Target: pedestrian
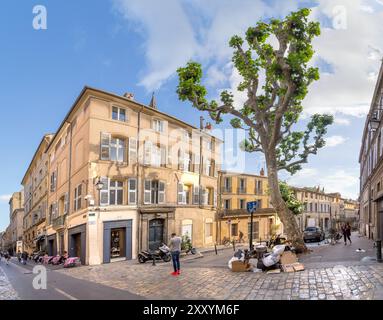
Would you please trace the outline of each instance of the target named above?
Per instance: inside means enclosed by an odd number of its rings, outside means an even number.
[[[170,274],[174,276],[180,275],[180,261],[181,245],[182,241],[181,237],[177,236],[176,233],[172,233],[170,241],[170,247],[174,271]]]
[[[9,252],[6,252],[4,256],[4,257],[6,261],[6,265],[9,265],[10,256]]]
[[[351,240],[351,226],[347,221],[346,226],[346,235],[348,240],[349,240],[351,246],[352,241]]]
[[[21,254],[20,250],[18,250],[17,257],[19,264],[21,262],[21,258],[22,254]]]
[[[21,256],[22,262],[22,264],[26,265],[27,264],[28,254],[26,251],[24,251]]]

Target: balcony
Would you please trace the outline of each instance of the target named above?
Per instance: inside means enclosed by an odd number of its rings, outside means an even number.
[[[240,194],[246,194],[247,193],[246,188],[247,187],[240,187],[237,189],[237,193]]]
[[[218,215],[220,218],[235,217],[246,216],[250,216],[250,213],[245,209],[220,209],[222,210],[218,210]],[[272,208],[261,208],[263,209],[259,209],[254,212],[254,216],[270,216],[275,215],[276,211]]]
[[[232,193],[232,188],[231,186],[227,187],[228,186],[224,186],[222,187],[221,188],[221,192],[224,193]]]
[[[67,215],[62,215],[56,218],[53,218],[52,225],[53,229],[57,230],[60,229],[64,228]]]

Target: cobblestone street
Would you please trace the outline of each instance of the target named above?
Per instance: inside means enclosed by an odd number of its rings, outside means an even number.
[[[254,300],[273,299],[277,300],[306,299],[318,300],[365,299],[383,299],[383,264],[369,264],[348,266],[340,265],[326,268],[310,269],[295,273],[268,274],[260,273],[233,273],[226,268],[184,267],[181,277],[170,277],[171,266],[165,264],[154,266],[149,264],[140,265],[123,262],[93,267],[83,267],[60,271],[68,274],[74,277],[129,291],[141,296],[152,299],[205,299]]]
[[[19,299],[18,295],[10,283],[2,268],[2,266],[0,266],[0,300],[17,300]]]

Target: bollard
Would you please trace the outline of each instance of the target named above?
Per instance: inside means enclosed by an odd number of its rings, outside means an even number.
[[[233,246],[233,250],[235,253],[235,241],[234,240],[232,242]]]
[[[376,242],[377,252],[377,260],[378,262],[382,262],[382,242],[379,238]]]
[[[216,242],[214,246],[215,248],[215,254],[218,255],[217,249],[217,245]]]
[[[152,265],[155,266],[156,266],[156,261],[155,263],[156,258],[154,254],[152,257],[153,257],[153,261]]]

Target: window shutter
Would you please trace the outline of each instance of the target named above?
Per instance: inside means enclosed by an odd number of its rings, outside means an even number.
[[[161,146],[160,149],[160,164],[161,166],[165,166],[167,165],[167,161],[166,148],[165,146]]]
[[[144,165],[149,165],[151,164],[152,148],[152,142],[150,141],[145,141],[144,148]]]
[[[101,177],[101,182],[103,183],[103,187],[100,191],[100,204],[101,206],[105,206],[109,205],[109,178],[105,177]]]
[[[135,178],[131,178],[129,179],[128,180],[128,204],[136,204],[137,202],[137,181]]]
[[[184,204],[184,195],[183,197],[184,193],[184,187],[182,183],[178,183],[177,191],[178,193],[177,200],[178,204]]]
[[[217,199],[218,195],[216,190],[214,188],[213,193],[214,208],[215,207],[217,207]]]
[[[145,180],[144,183],[144,204],[151,204],[151,180]]]
[[[129,140],[129,160],[128,158],[129,164],[137,163],[137,139],[134,137],[130,137]]]
[[[167,161],[167,165],[170,166],[172,165],[172,146],[168,146],[168,154]]]
[[[100,155],[100,159],[103,160],[110,160],[110,150],[111,134],[101,132],[101,138]]]
[[[165,203],[165,183],[160,181],[158,185],[158,203],[161,204]]]
[[[179,149],[178,154],[178,169],[181,170],[185,170],[184,165],[185,165],[184,160],[184,151],[181,149]]]
[[[194,154],[193,159],[194,171],[195,173],[199,173],[200,169],[200,154]]]
[[[198,205],[199,203],[199,199],[200,195],[199,192],[200,194],[199,186],[194,186],[193,195],[193,204],[194,204]]]
[[[65,193],[64,200],[64,215],[67,214],[68,214],[68,193]]]

